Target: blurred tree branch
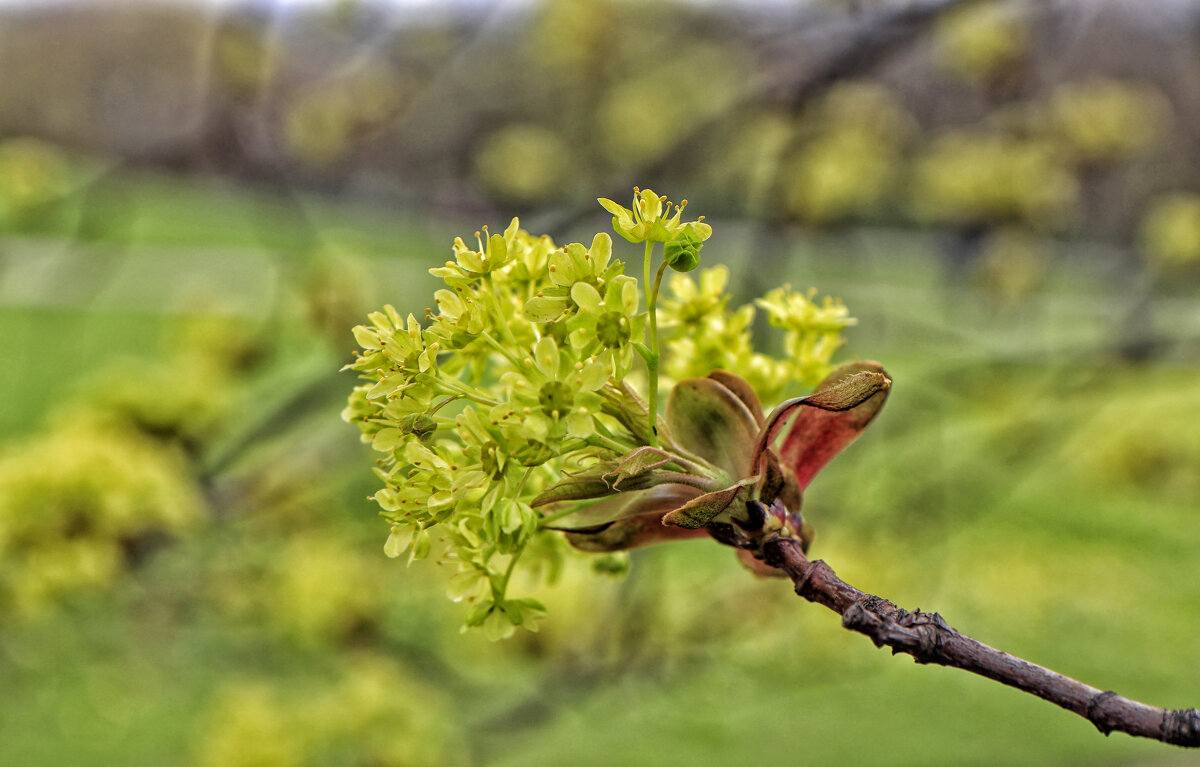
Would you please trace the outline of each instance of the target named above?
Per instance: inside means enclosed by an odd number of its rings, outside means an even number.
[[[1167,710],[1151,706],[1085,684],[976,641],[950,627],[939,614],[904,610],[887,600],[861,591],[841,580],[825,562],[807,560],[798,540],[775,538],[763,543],[763,561],[784,571],[794,582],[797,595],[841,614],[844,627],[868,636],[878,647],[889,646],[893,652],[911,654],[917,663],[942,665],[962,669],[1031,693],[1091,721],[1103,734],[1116,731],[1186,747],[1200,748],[1200,709]]]
[[[816,31],[809,29],[788,32],[778,37],[770,57],[775,62],[761,78],[748,84],[743,94],[725,109],[709,117],[692,121],[689,129],[672,148],[656,160],[631,172],[622,170],[600,187],[606,190],[627,190],[636,184],[653,185],[671,168],[692,166],[703,149],[703,142],[720,126],[745,113],[747,108],[766,101],[779,104],[796,114],[839,82],[870,72],[893,55],[920,40],[942,13],[975,0],[919,0],[915,2],[855,12],[853,21],[848,24],[827,24]],[[546,216],[534,228],[546,231],[562,231],[591,215],[594,205],[590,197]],[[804,36],[832,38],[835,42],[812,62],[801,61],[800,56],[786,54],[790,50],[806,50],[809,46]]]
[[[774,67],[764,90],[777,93],[780,101],[794,113],[800,112],[808,103],[838,82],[869,72],[892,55],[912,43],[917,42],[940,16],[954,7],[966,4],[975,0],[923,0],[918,2],[889,5],[882,8],[859,12],[859,17],[815,66],[804,67],[798,64],[794,55],[790,61],[785,57]],[[794,50],[804,50],[804,41],[797,39],[786,46]]]

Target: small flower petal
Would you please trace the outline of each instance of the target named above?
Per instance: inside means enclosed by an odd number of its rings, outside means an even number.
[[[576,386],[582,391],[590,392],[599,389],[608,380],[610,373],[609,367],[601,362],[597,361],[593,361],[584,366],[575,380]]]
[[[583,282],[577,282],[572,286],[571,293],[572,299],[579,305],[582,310],[595,314],[600,313],[603,309],[601,305],[601,297],[594,287],[587,283]]]
[[[548,379],[555,379],[558,367],[558,351],[557,344],[551,336],[545,336],[538,341],[534,348],[534,361],[539,371]]]

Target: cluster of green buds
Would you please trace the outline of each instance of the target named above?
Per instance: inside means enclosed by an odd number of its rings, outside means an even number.
[[[510,596],[514,574],[553,576],[569,543],[577,550],[618,552],[650,542],[707,534],[748,551],[748,565],[765,533],[802,537],[798,495],[809,477],[782,463],[772,444],[780,426],[798,410],[838,414],[828,423],[814,416],[811,436],[789,448],[801,418],[784,444],[792,458],[811,450],[814,439],[825,440],[809,468],[829,460],[831,441],[848,442],[881,405],[890,381],[874,364],[836,371],[808,398],[786,402],[770,417],[764,416],[754,385],[770,392],[820,379],[850,320],[840,303],[815,304],[809,295],[774,290],[758,304],[787,332],[784,360],[753,352],[749,330],[755,306],[728,310],[723,269],[702,273],[699,287],[683,274],[671,283],[675,298],[657,304],[665,270],[692,271],[713,229],[701,219],[683,221],[685,201],[676,206],[649,190],[636,190],[631,209],[602,198],[617,233],[632,243],[644,243],[642,281],[626,274],[607,233],[564,246],[524,231],[515,218],[503,233],[477,232],[473,248],[456,238],[451,261],[429,271],[444,282],[422,320],[388,306],[353,331],[362,350],[348,367],[362,377],[343,415],[380,454],[375,471],[384,486],[373,495],[391,529],[384,551],[393,558],[408,552],[409,561],[435,555],[453,568],[448,595],[471,604],[465,626],[483,628],[493,639],[508,636],[518,627],[534,629],[545,608],[535,599]],[[662,368],[678,378],[660,416],[659,388]],[[698,379],[712,368],[738,369],[744,362],[754,384],[722,369]]]

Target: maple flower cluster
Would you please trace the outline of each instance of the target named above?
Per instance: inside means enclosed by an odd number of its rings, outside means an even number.
[[[810,295],[779,288],[759,302],[773,324],[785,328],[785,357],[776,358],[753,351],[750,329],[756,306],[727,309],[727,271],[720,267],[702,272],[698,283],[680,273],[668,282],[673,297],[656,304],[664,270],[688,271],[698,266],[700,249],[713,230],[702,220],[682,221],[684,202],[676,206],[649,190],[636,190],[631,209],[600,199],[613,216],[613,230],[628,241],[644,243],[643,281],[625,273],[625,264],[613,257],[613,239],[602,231],[587,245],[577,242],[561,246],[521,229],[516,218],[502,233],[478,232],[472,245],[455,238],[452,260],[429,271],[444,282],[423,318],[386,306],[352,331],[361,349],[348,367],[361,375],[342,417],[357,426],[379,455],[375,471],[383,486],[373,495],[391,529],[384,550],[394,558],[407,552],[410,561],[435,555],[453,568],[448,596],[472,605],[464,623],[499,639],[522,627],[534,629],[545,608],[538,600],[508,595],[514,573],[552,578],[570,548],[556,523],[617,492],[610,481],[586,493],[562,491],[565,481],[619,465],[625,479],[665,465],[698,487],[716,486],[729,478],[670,441],[671,428],[657,416],[659,365],[669,378],[681,379],[717,368],[739,371],[770,397],[796,384],[811,385],[822,377],[850,319],[841,303],[815,304]],[[663,243],[661,263],[651,284],[655,244]],[[646,449],[664,457],[648,462]]]

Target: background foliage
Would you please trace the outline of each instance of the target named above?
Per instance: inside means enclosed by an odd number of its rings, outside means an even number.
[[[1200,609],[1200,443],[1197,439],[1200,223],[1196,152],[1199,16],[1185,4],[1058,3],[804,4],[757,16],[746,7],[550,1],[541,4],[425,8],[417,16],[355,1],[322,6],[15,6],[0,13],[0,485],[0,762],[19,764],[430,765],[731,763],[1188,764],[1189,758],[1151,743],[1099,736],[1078,718],[986,681],[887,657],[776,582],[753,580],[718,546],[700,541],[635,552],[628,577],[596,579],[586,561],[564,571],[540,633],[497,645],[457,629],[461,618],[432,567],[386,560],[367,450],[337,417],[349,387],[350,328],[384,302],[420,314],[453,238],[512,217],[565,243],[606,226],[594,196],[624,199],[635,182],[680,197],[715,224],[705,264],[728,263],[736,304],[784,282],[843,297],[857,319],[845,353],[883,360],[897,383],[886,411],[858,444],[829,466],[806,494],[805,515],[819,530],[813,551],[852,583],[912,607],[938,610],[970,635],[1101,687],[1167,707],[1197,706],[1194,661]]]

